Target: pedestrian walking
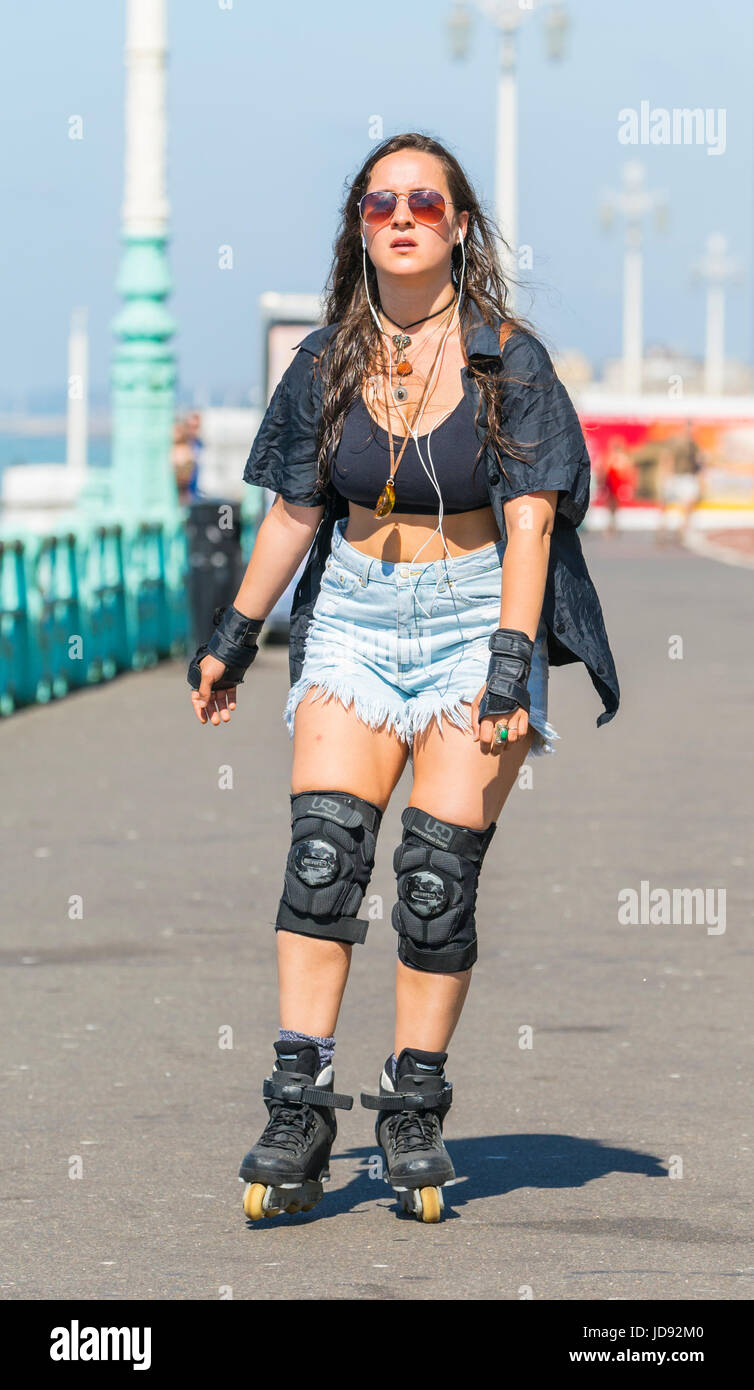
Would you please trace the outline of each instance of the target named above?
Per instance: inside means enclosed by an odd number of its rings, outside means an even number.
[[[685,542],[693,515],[702,497],[704,468],[704,455],[694,439],[692,421],[687,421],[684,436],[676,443],[675,448],[669,447],[662,451],[658,466],[658,495],[660,504],[656,540],[660,543],[671,536],[680,543]],[[670,514],[677,511],[679,515],[677,527],[673,534],[669,523]]]
[[[590,463],[576,412],[533,325],[511,314],[492,229],[460,164],[439,141],[408,132],[373,149],[349,187],[334,251],[324,325],[302,339],[268,406],[243,474],[247,482],[276,491],[234,604],[215,613],[215,631],[189,664],[190,695],[201,723],[228,722],[266,616],[309,554],[294,595],[290,625],[290,688],[283,716],[292,739],[291,837],[276,923],[281,1023],[272,1073],[262,1082],[269,1123],[240,1166],[249,1218],[309,1208],[321,1197],[339,1109],[351,1109],[354,1097],[334,1090],[335,1032],[354,945],[365,943],[368,921],[357,916],[373,869],[381,819],[409,759],[414,781],[393,860],[397,888],[391,923],[397,935],[395,1036],[375,1093],[361,1093],[401,1205],[426,1222],[441,1219],[444,1186],[456,1178],[442,1135],[453,1092],[444,1069],[480,947],[475,909],[480,872],[523,760],[554,753],[558,734],[548,719],[549,666],[583,662],[604,706],[598,726],[615,716],[620,691],[600,605],[576,534],[589,504]]]
[[[179,502],[183,505],[190,504],[198,496],[198,459],[197,440],[189,418],[176,418],[173,428],[173,442],[171,460],[178,490]]]
[[[629,452],[617,438],[611,442],[604,479],[606,502],[608,510],[608,518],[607,533],[617,535],[619,530],[618,521],[621,507],[630,503],[635,495],[635,470]]]

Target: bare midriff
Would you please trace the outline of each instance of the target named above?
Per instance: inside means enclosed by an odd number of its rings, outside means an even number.
[[[350,502],[345,539],[364,554],[391,563],[410,563],[420,547],[425,546],[415,561],[416,566],[446,558],[446,551],[438,527],[438,514],[402,514],[395,511],[383,518],[375,518],[372,511]],[[501,536],[491,506],[442,517],[442,526],[448,551],[453,558],[465,555],[499,541]]]

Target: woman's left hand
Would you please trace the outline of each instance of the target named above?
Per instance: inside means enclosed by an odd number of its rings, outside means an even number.
[[[480,722],[478,713],[480,704],[486,690],[486,682],[477,695],[472,705],[472,724],[474,741],[478,741],[483,752],[499,753],[519,739],[526,736],[529,726],[528,712],[520,707],[510,714],[486,715]],[[501,742],[494,736],[498,725],[508,728],[508,737]]]

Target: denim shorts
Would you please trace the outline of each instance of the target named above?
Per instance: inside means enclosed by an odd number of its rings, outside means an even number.
[[[423,731],[435,717],[441,732],[443,716],[463,730],[471,730],[471,704],[486,681],[490,656],[488,639],[500,624],[503,540],[459,557],[420,564],[392,563],[363,554],[344,538],[348,517],[336,519],[332,542],[308,632],[301,677],[290,689],[283,717],[292,739],[297,704],[312,686],[320,688],[315,698],[336,698],[372,728],[392,729],[412,749],[414,734]],[[546,626],[540,619],[527,689],[532,699],[528,722],[535,732],[527,757],[556,752],[551,742],[560,737],[547,721],[549,667]]]

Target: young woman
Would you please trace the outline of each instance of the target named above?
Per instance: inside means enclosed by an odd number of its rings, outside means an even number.
[[[440,1218],[443,1185],[456,1177],[441,1134],[453,1092],[443,1070],[477,957],[476,902],[479,873],[523,759],[555,751],[547,704],[549,663],[584,662],[605,706],[598,725],[618,710],[618,685],[597,597],[576,534],[589,500],[589,459],[575,411],[540,340],[509,312],[490,227],[460,165],[440,143],[413,132],[387,140],[370,155],[350,187],[335,251],[325,326],[306,336],[273,395],[248,460],[244,480],[279,493],[259,532],[236,603],[215,613],[216,631],[188,668],[195,710],[200,722],[227,723],[264,619],[310,552],[291,612],[289,696],[284,716],[293,740],[292,837],[276,924],[281,1026],[274,1069],[262,1088],[270,1122],[241,1165],[248,1217],[309,1208],[320,1198],[336,1129],[335,1108],[352,1108],[352,1096],[334,1093],[334,1036],[354,943],[364,943],[368,923],[356,916],[372,872],[380,821],[409,758],[413,765],[413,788],[394,858],[398,894],[391,918],[397,937],[395,1048],[381,1073],[378,1096],[361,1095],[363,1105],[377,1111],[375,1132],[404,1207],[429,1222]]]

